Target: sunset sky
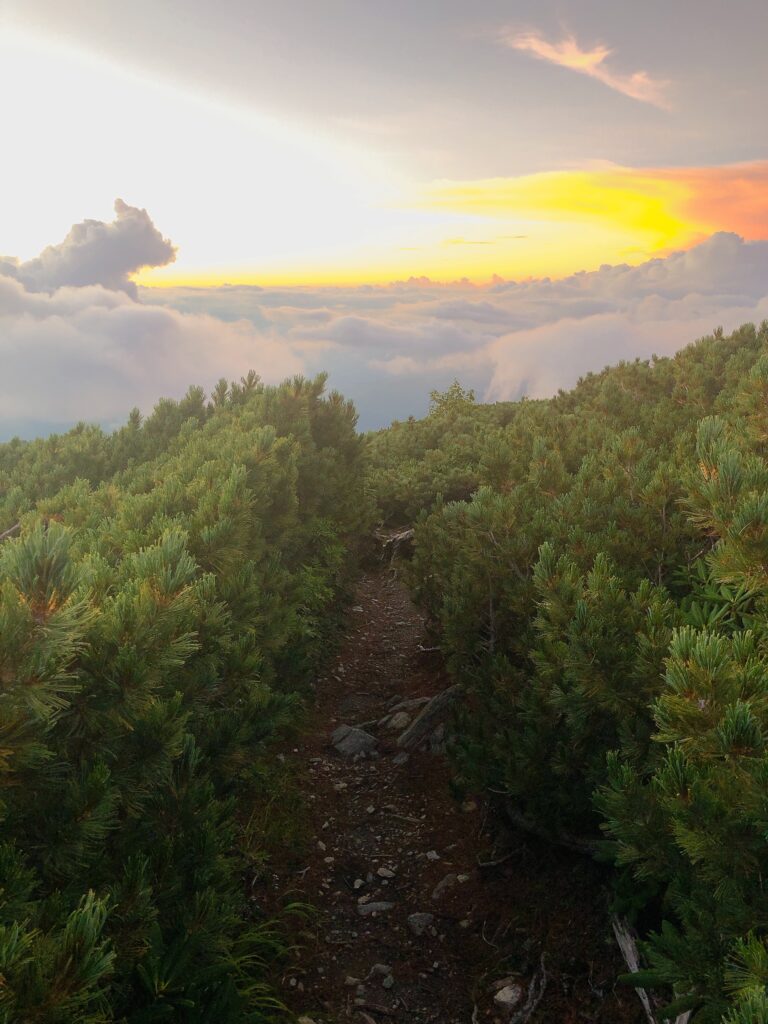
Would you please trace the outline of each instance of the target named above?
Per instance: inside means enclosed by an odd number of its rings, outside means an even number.
[[[180,249],[174,266],[142,273],[146,284],[378,282],[416,275],[440,280],[557,275],[616,262],[633,262],[693,244],[717,230],[733,230],[747,238],[768,237],[768,160],[763,46],[768,28],[768,6],[760,0],[681,0],[635,4],[587,0],[577,3],[428,0],[389,3],[240,0],[118,3],[113,0],[6,0],[0,71],[3,95],[14,99],[4,129],[4,181],[0,209],[6,251],[28,258],[83,216],[106,218],[116,195],[147,209]],[[32,210],[17,198],[34,191]]]
[[[420,396],[432,371],[438,384],[463,369],[483,393],[493,393],[492,351],[500,336],[541,326],[541,317],[514,312],[466,346],[437,341],[447,318],[422,303],[406,315],[400,301],[364,302],[365,288],[416,279],[467,300],[462,288],[479,285],[485,302],[504,282],[561,279],[613,265],[637,266],[687,250],[713,259],[712,236],[731,232],[760,267],[768,234],[768,130],[765,117],[768,5],[762,0],[647,0],[642,4],[604,0],[476,0],[354,0],[218,0],[132,0],[0,0],[0,80],[4,101],[0,245],[8,275],[35,289],[96,285],[127,294],[126,280],[142,285],[141,302],[189,318],[205,316],[254,332],[254,347],[271,344],[274,370],[337,368],[339,382],[360,398],[377,391],[376,379],[401,377],[393,415],[406,412],[402,377],[419,378]],[[153,254],[122,252],[114,280],[86,271],[42,280],[35,258],[82,221],[99,222],[111,241],[158,227]],[[349,317],[411,334],[402,349],[384,344],[349,377],[362,349],[338,340]],[[725,305],[749,313],[768,291],[767,283]],[[246,300],[225,285],[292,290]],[[709,305],[693,310],[688,298],[684,320],[705,326]],[[449,323],[456,334],[465,329],[467,317],[457,314]],[[112,222],[116,197],[129,212]],[[690,295],[709,294],[692,280]]]

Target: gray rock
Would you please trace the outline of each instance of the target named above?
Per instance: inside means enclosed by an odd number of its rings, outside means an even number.
[[[369,753],[374,750],[377,745],[377,741],[375,737],[361,729],[347,725],[341,725],[332,733],[331,741],[336,751],[346,757]]]
[[[523,996],[523,992],[522,987],[516,984],[512,984],[502,988],[494,995],[494,1002],[496,1006],[505,1010],[510,1011],[519,1004]]]
[[[388,729],[395,731],[401,731],[407,728],[411,722],[411,716],[405,711],[398,711],[391,716],[386,723]]]
[[[391,910],[395,904],[391,902],[373,902],[362,904],[358,904],[357,909],[358,913],[362,916],[368,916],[377,913],[382,913]]]
[[[413,935],[420,938],[434,922],[434,915],[430,913],[419,912],[408,915],[407,922],[408,926]]]
[[[377,871],[378,876],[384,879],[390,879],[395,878],[396,872],[388,868],[384,867],[380,867]]]
[[[391,989],[394,985],[394,978],[391,973],[383,977],[382,986],[386,989]]]
[[[373,965],[368,975],[368,979],[375,976],[387,976],[392,974],[392,966],[382,963],[378,963]]]
[[[405,751],[400,751],[393,759],[392,764],[399,766],[405,764],[409,759],[409,754]]]
[[[458,878],[455,873],[450,873],[441,880],[434,889],[432,893],[432,899],[435,900],[439,899],[447,889],[457,884]]]

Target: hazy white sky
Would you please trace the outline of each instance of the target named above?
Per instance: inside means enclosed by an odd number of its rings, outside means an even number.
[[[768,23],[768,6],[761,0],[646,0],[642,4],[615,0],[475,0],[388,0],[387,4],[364,0],[220,0],[133,0],[129,8],[119,0],[4,0],[8,16],[40,38],[58,39],[188,89],[201,90],[261,113],[287,117],[329,133],[334,140],[376,145],[421,178],[473,178],[515,175],[598,158],[632,166],[739,162],[764,156],[762,91],[765,87],[764,44]],[[643,71],[664,83],[674,115],[671,121],[650,107],[629,105],[608,89],[517,55],[499,41],[506,35],[526,31],[554,40],[573,35],[585,50],[601,44],[614,51],[606,63],[619,76]]]

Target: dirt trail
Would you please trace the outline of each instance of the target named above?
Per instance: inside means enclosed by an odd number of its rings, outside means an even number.
[[[295,1012],[318,1024],[403,1022],[445,1024],[522,1021],[547,973],[543,996],[529,1021],[637,1024],[643,1020],[635,993],[613,983],[622,966],[610,942],[599,871],[587,861],[516,833],[500,836],[481,799],[451,795],[447,762],[436,738],[398,764],[397,731],[376,723],[365,726],[379,741],[373,756],[345,758],[332,747],[330,736],[338,726],[379,722],[397,700],[435,695],[449,685],[436,653],[425,651],[424,623],[401,582],[383,573],[361,578],[342,647],[332,668],[317,682],[311,729],[287,752],[301,781],[308,818],[308,846],[279,869],[273,880],[277,890],[314,905],[318,912],[298,959],[285,976],[283,997]],[[513,1007],[507,1010],[495,1001],[495,989],[503,981]],[[478,863],[498,859],[503,863],[485,868]]]

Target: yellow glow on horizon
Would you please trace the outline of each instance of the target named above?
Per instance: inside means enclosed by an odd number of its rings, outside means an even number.
[[[239,266],[187,268],[179,263],[136,275],[137,283],[150,287],[208,287],[228,285],[300,286],[382,284],[423,276],[444,283],[466,279],[482,285],[498,277],[522,279],[536,277],[561,277],[582,270],[595,269],[605,263],[640,262],[669,247],[667,234],[661,242],[643,233],[628,233],[622,225],[607,221],[591,223],[587,232],[582,220],[514,221],[515,234],[509,237],[509,221],[485,216],[466,238],[450,236],[451,224],[436,236],[408,247],[367,247],[351,254],[345,259],[337,253],[323,260],[285,263],[274,261],[248,267]],[[692,243],[700,234],[688,234],[687,241]]]
[[[691,195],[685,181],[666,179],[623,168],[597,171],[580,170],[539,173],[511,179],[491,179],[465,183],[438,183],[427,192],[426,203],[437,208],[498,216],[513,213],[539,220],[587,224],[591,227],[607,226],[626,235],[628,245],[656,251],[690,243],[692,233],[701,229],[685,216],[682,208]]]
[[[748,165],[705,169],[633,169],[613,166],[463,182],[435,182],[397,205],[379,206],[369,212],[372,221],[392,228],[384,239],[370,238],[342,248],[330,245],[313,260],[268,261],[242,266],[184,268],[178,265],[140,275],[140,283],[156,287],[180,285],[207,287],[224,284],[301,285],[331,285],[382,284],[411,277],[427,277],[439,283],[467,279],[480,284],[500,278],[560,277],[608,263],[635,263],[690,247],[718,229],[744,233],[746,208],[759,233],[768,223],[765,198],[768,181],[768,162]]]

